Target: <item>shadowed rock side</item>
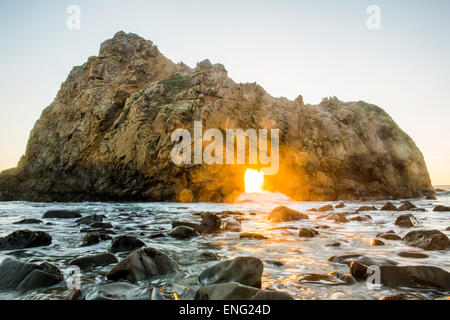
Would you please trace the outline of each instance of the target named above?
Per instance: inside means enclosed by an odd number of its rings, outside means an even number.
[[[232,201],[244,190],[243,179],[246,165],[187,165],[179,167],[172,163],[170,154],[175,143],[171,141],[171,133],[178,128],[187,128],[193,132],[193,120],[202,121],[204,131],[210,128],[227,129],[280,129],[280,171],[274,176],[266,177],[266,189],[273,191],[277,190],[297,200],[323,200],[377,198],[411,198],[433,193],[423,156],[414,143],[381,108],[364,102],[342,102],[335,98],[325,99],[318,105],[305,105],[300,95],[295,101],[273,97],[257,84],[237,84],[229,78],[224,67],[205,60],[192,69],[182,63],[176,64],[164,57],[152,43],[136,35],[119,32],[111,39],[104,42],[97,57],[90,57],[84,65],[74,68],[62,86],[53,103],[45,109],[31,132],[26,151],[16,168],[5,171],[0,175],[0,200],[56,201],[108,200],[125,201]]]

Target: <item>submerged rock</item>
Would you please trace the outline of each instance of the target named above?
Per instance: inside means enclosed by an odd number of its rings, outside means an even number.
[[[112,253],[125,252],[132,251],[140,248],[146,245],[145,244],[145,243],[133,236],[124,235],[120,235],[118,236],[113,238],[109,246],[108,251]]]
[[[268,216],[268,220],[272,222],[282,222],[299,220],[304,219],[309,219],[308,215],[300,213],[301,212],[296,211],[284,206],[279,206],[270,212]]]
[[[14,224],[39,224],[44,222],[38,219],[23,219],[13,223]]]
[[[39,264],[26,263],[12,258],[6,258],[0,265],[0,290],[13,290],[26,291],[38,288],[46,287],[54,285],[62,281],[63,280],[63,276],[60,270],[56,267],[46,262]]]
[[[84,247],[94,245],[99,243],[102,241],[110,240],[113,238],[112,237],[105,233],[101,232],[90,232],[86,234],[85,234],[80,245],[80,247]]]
[[[413,209],[418,208],[416,206],[409,201],[404,201],[406,202],[403,202],[401,206],[398,209],[398,211],[409,211]]]
[[[381,238],[387,240],[402,240],[402,238],[396,234],[395,233],[394,231],[387,231],[389,232],[380,233],[376,235],[377,238]]]
[[[212,261],[219,261],[220,259],[220,258],[216,253],[210,252],[204,252],[199,256],[207,260]]]
[[[420,248],[427,250],[443,250],[447,249],[450,245],[450,239],[444,234],[438,230],[419,230],[415,231],[412,231],[405,235],[402,240],[406,242],[408,245]]]
[[[300,228],[299,231],[299,237],[309,238],[313,238],[320,234],[319,233],[318,231],[311,228]]]
[[[406,228],[413,227],[421,225],[421,223],[411,214],[406,214],[404,215],[398,216],[395,222],[395,225]]]
[[[41,231],[21,230],[17,230],[3,238],[0,238],[0,250],[13,250],[18,249],[31,248],[41,246],[49,246],[52,241],[52,237],[47,232]]]
[[[374,206],[363,206],[356,210],[357,213],[361,212],[370,211],[377,211],[377,208]]]
[[[94,223],[102,223],[103,221],[104,216],[103,215],[99,215],[93,214],[79,219],[75,221],[77,224],[81,224],[90,225]]]
[[[355,262],[368,266],[394,265],[398,265],[399,264],[395,261],[389,259],[377,257],[360,255],[361,254],[348,254],[350,255],[336,256],[331,257],[327,260],[334,262],[347,265],[348,266]]]
[[[369,215],[358,215],[358,216],[350,218],[349,221],[365,222],[368,221],[372,220],[372,217]]]
[[[165,254],[153,248],[145,248],[133,252],[113,267],[107,274],[107,279],[115,281],[123,279],[131,282],[135,282],[157,276],[170,274],[178,270],[178,265],[175,261]]]
[[[395,205],[390,202],[388,202],[379,210],[384,211],[398,211],[398,209]]]
[[[200,274],[199,279],[200,284],[204,286],[214,284],[232,282],[237,282],[244,285],[257,288],[261,288],[261,279],[264,267],[263,263],[260,259],[252,257],[238,257],[232,260],[227,260],[219,263],[207,269]]]
[[[401,251],[396,255],[403,257],[412,258],[421,259],[428,258],[429,256],[425,254],[420,252],[405,251]]]
[[[101,284],[94,287],[86,296],[86,300],[137,300],[137,299],[141,300],[146,298],[146,295],[142,292],[142,288],[136,285],[124,282],[115,282],[113,283]]]
[[[436,206],[433,210],[435,212],[448,212],[450,211],[450,207],[441,205]]]
[[[317,210],[320,212],[333,211],[334,209],[332,205],[325,205],[321,207]]]
[[[258,300],[262,301],[267,300],[295,300],[288,294],[283,292],[275,291],[271,291],[258,289],[250,286],[246,286],[235,282],[227,283],[216,284],[205,286],[199,289],[195,295],[195,300]]]
[[[200,236],[199,232],[196,230],[192,228],[185,226],[178,226],[168,232],[168,235],[175,238],[180,239],[191,239],[189,238]]]
[[[69,262],[69,265],[75,265],[81,268],[100,266],[108,265],[110,264],[119,262],[118,258],[114,255],[110,253],[100,253],[102,254],[89,255],[87,256],[74,259]]]
[[[81,218],[81,214],[77,211],[61,210],[51,210],[44,213],[43,218],[51,218],[66,219]]]
[[[230,218],[226,220],[224,224],[224,230],[234,232],[240,232],[241,230],[241,224],[237,220],[233,218]]]
[[[346,205],[342,202],[340,203],[334,207],[339,209],[341,208],[344,208],[345,206]]]
[[[246,233],[241,233],[240,236],[241,239],[246,239],[261,240],[265,240],[269,238],[265,236],[257,233],[245,232]]]

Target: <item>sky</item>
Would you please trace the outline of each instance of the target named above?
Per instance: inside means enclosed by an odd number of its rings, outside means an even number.
[[[272,95],[294,99],[301,93],[306,103],[318,104],[324,97],[335,96],[344,101],[364,101],[378,105],[388,112],[401,128],[411,136],[424,155],[434,185],[450,184],[450,0],[421,1],[417,0],[323,0],[319,1],[283,0],[272,1],[164,0],[76,0],[66,1],[0,0],[0,171],[15,166],[24,152],[30,131],[44,108],[50,104],[73,66],[84,64],[89,56],[97,55],[101,42],[112,37],[118,31],[133,32],[154,42],[165,56],[177,63],[182,61],[192,67],[199,61],[208,58],[211,62],[224,64],[231,78],[238,82],[257,82]],[[69,29],[66,22],[70,16],[66,10],[71,4],[80,8],[80,29]],[[373,17],[366,9],[374,4],[380,9],[380,29],[369,29],[366,22]]]

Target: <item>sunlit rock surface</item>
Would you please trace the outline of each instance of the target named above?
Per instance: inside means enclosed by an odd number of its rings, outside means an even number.
[[[411,198],[433,193],[423,156],[410,137],[379,107],[363,102],[342,102],[335,98],[324,99],[319,105],[305,105],[300,97],[294,101],[270,96],[264,89],[255,83],[238,84],[229,78],[223,65],[203,61],[194,68],[174,63],[162,55],[153,43],[133,34],[119,33],[102,44],[98,56],[89,58],[84,65],[73,68],[51,105],[46,108],[32,130],[25,153],[16,168],[5,171],[0,176],[0,200],[65,201],[100,200],[133,201],[201,201],[224,202],[235,200],[244,190],[245,165],[187,165],[179,168],[172,163],[170,154],[174,144],[169,137],[176,128],[192,129],[194,120],[203,121],[203,129],[280,129],[280,169],[275,176],[265,176],[265,190],[278,191],[296,200],[321,200],[383,198]]]

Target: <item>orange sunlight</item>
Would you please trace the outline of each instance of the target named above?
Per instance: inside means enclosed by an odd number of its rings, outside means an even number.
[[[264,175],[264,173],[259,171],[248,169],[247,169],[244,176],[245,180],[245,192],[248,193],[263,193]]]

